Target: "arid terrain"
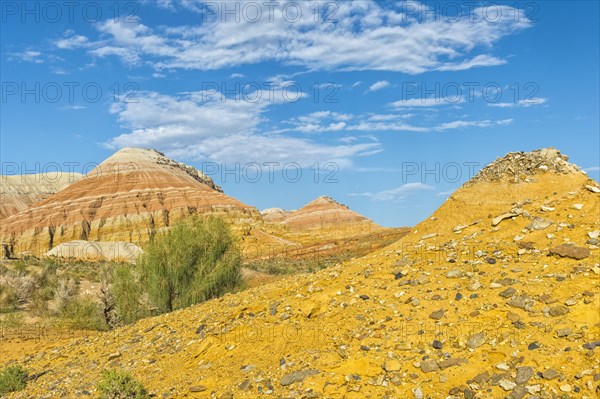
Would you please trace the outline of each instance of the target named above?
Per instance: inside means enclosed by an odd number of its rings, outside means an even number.
[[[37,335],[35,340],[6,337],[2,341],[3,363],[21,362],[33,376],[24,390],[9,395],[13,398],[94,396],[100,372],[108,368],[126,369],[156,397],[239,398],[263,397],[294,398],[596,398],[600,390],[600,251],[600,186],[553,148],[524,153],[510,153],[485,167],[429,217],[385,246],[380,247],[384,229],[328,198],[319,198],[298,211],[269,210],[262,213],[231,198],[173,165],[175,177],[140,171],[133,189],[110,184],[113,194],[103,192],[104,184],[87,189],[85,178],[8,219],[2,228],[3,241],[29,249],[80,239],[133,242],[143,247],[146,237],[186,212],[190,203],[180,204],[170,197],[177,184],[186,185],[188,202],[212,204],[210,209],[241,220],[239,233],[247,246],[279,244],[275,253],[286,255],[285,249],[303,251],[327,244],[334,254],[343,251],[346,245],[358,249],[366,236],[375,237],[372,250],[324,269],[266,281],[253,288],[102,333],[89,331],[73,338]],[[62,214],[52,210],[62,201],[70,204]],[[150,181],[163,189],[154,191],[144,186]]]

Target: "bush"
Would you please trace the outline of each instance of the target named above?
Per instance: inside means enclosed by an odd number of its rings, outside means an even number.
[[[176,309],[192,305],[223,294],[236,288],[242,281],[240,266],[241,257],[239,249],[229,228],[223,220],[212,217],[202,218],[195,215],[177,223],[165,234],[157,236],[145,249],[138,262],[141,273],[142,282],[147,289],[150,301],[160,313],[169,312]]]
[[[130,265],[117,265],[112,272],[112,284],[103,297],[105,321],[113,327],[117,324],[126,324],[131,323],[143,317],[150,315],[149,311],[143,302],[143,291],[141,287],[139,272]],[[112,314],[113,307],[116,312],[117,321],[113,320],[116,318]]]
[[[2,284],[4,285],[0,285],[0,312],[8,312],[13,311],[17,309],[19,305],[19,297],[17,292],[14,287]]]
[[[5,368],[0,372],[0,395],[4,395],[8,393],[18,391],[24,389],[27,383],[28,374],[26,369],[20,365],[13,365]]]
[[[77,293],[78,285],[74,279],[70,278],[64,278],[59,280],[56,286],[53,291],[53,300],[52,300],[57,311],[60,313],[63,309],[69,302],[73,296]]]
[[[150,397],[146,389],[129,374],[125,371],[117,370],[104,370],[102,374],[102,380],[97,385],[100,395],[100,399],[146,399]]]
[[[75,329],[102,330],[106,330],[107,328],[99,304],[98,304],[88,297],[82,297],[70,300],[60,309],[59,316],[62,321],[67,324],[67,327]]]

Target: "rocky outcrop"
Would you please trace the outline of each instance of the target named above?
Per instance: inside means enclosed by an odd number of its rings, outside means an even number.
[[[241,227],[260,222],[260,215],[256,209],[226,195],[210,178],[190,167],[173,161],[156,151],[136,148],[124,148],[114,154],[85,176],[65,189],[4,220],[0,229],[1,241],[9,246],[13,254],[24,253],[43,254],[59,244],[76,240],[93,241],[121,241],[142,246],[156,233],[181,218],[193,213],[198,213],[219,215]]]
[[[24,210],[35,203],[45,199],[80,179],[82,175],[78,173],[49,172],[41,174],[17,175],[0,175],[0,220]]]
[[[512,152],[498,159],[486,166],[472,179],[466,185],[471,185],[481,182],[496,182],[500,181],[521,182],[532,182],[534,175],[542,173],[564,174],[575,173],[580,173],[581,169],[577,166],[569,162],[569,157],[560,153],[556,148],[545,148],[528,152]]]

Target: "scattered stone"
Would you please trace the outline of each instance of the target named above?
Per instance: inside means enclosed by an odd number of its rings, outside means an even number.
[[[367,300],[371,298],[367,295],[363,294],[359,296],[360,299]]]
[[[599,188],[595,186],[590,185],[586,185],[585,188],[594,193],[600,193],[600,188]]]
[[[460,301],[463,297],[464,296],[460,293],[457,293],[455,296],[455,300],[458,301]]]
[[[571,385],[567,384],[560,386],[560,390],[563,392],[571,392],[572,388]]]
[[[527,295],[523,294],[523,295],[516,296],[511,298],[507,303],[508,305],[513,307],[520,308],[527,311],[531,310],[535,302],[532,298]]]
[[[559,375],[559,373],[554,369],[551,369],[547,370],[542,373],[542,377],[547,380],[552,380],[558,377]]]
[[[473,349],[477,348],[485,343],[485,333],[481,332],[469,336],[466,342],[467,347]]]
[[[507,364],[503,362],[496,365],[496,368],[500,370],[506,371],[510,369],[510,366]]]
[[[422,399],[424,398],[424,394],[420,387],[417,387],[413,389],[413,391],[414,399]]]
[[[533,220],[526,228],[530,230],[543,230],[549,227],[554,223],[553,221],[538,217],[535,217]]]
[[[568,336],[572,334],[572,332],[571,328],[564,328],[556,330],[557,336],[560,338]]]
[[[486,262],[489,264],[494,264],[496,263],[496,259],[494,258],[489,257],[489,258],[486,259]]]
[[[120,357],[121,355],[122,354],[118,351],[114,353],[108,355],[108,360],[110,361]]]
[[[510,398],[511,399],[521,399],[528,393],[526,388],[525,387],[521,385],[517,385],[511,393]]]
[[[517,291],[514,288],[510,287],[499,293],[500,296],[504,298],[510,298],[515,295]]]
[[[555,208],[554,207],[542,206],[541,205],[541,210],[545,212],[554,212],[555,210]]]
[[[450,367],[459,366],[468,363],[467,359],[461,358],[450,358],[437,363],[440,369],[445,369]]]
[[[575,209],[580,210],[582,209],[584,205],[582,204],[574,204],[573,207]]]
[[[492,219],[491,225],[495,227],[496,226],[500,224],[503,220],[519,216],[519,213],[518,213],[511,211],[512,212],[505,213],[498,216]]]
[[[399,371],[401,368],[401,363],[398,361],[389,359],[384,362],[383,369],[388,372],[392,372]]]
[[[477,383],[477,384],[481,386],[485,384],[489,381],[491,377],[489,373],[486,371],[484,372],[479,374],[472,379]]]
[[[422,361],[420,364],[421,371],[425,373],[433,372],[439,370],[439,366],[435,360],[425,360],[427,361]]]
[[[454,269],[446,273],[446,277],[449,278],[459,278],[463,276],[463,274],[461,271]]]
[[[535,249],[534,245],[532,242],[526,241],[521,241],[523,242],[519,242],[518,247],[522,249],[531,250]]]
[[[594,342],[590,342],[583,345],[583,347],[584,349],[593,350],[597,347],[600,347],[600,341],[596,341]]]
[[[560,257],[565,257],[573,259],[579,260],[587,258],[590,254],[590,250],[588,248],[575,246],[576,245],[564,244],[560,245],[549,249],[549,255],[556,255]]]
[[[190,387],[189,391],[192,392],[202,392],[206,391],[207,388],[206,387],[202,385],[197,385],[199,386],[194,386]]]
[[[436,320],[437,320],[441,319],[444,315],[445,314],[445,310],[444,309],[440,309],[434,312],[429,315],[429,318]]]
[[[524,367],[517,367],[517,374],[515,379],[515,383],[519,385],[521,385],[527,383],[532,376],[534,371],[532,367],[526,366],[522,366]]]
[[[443,346],[442,342],[438,340],[434,340],[432,343],[432,347],[436,349],[442,349]]]
[[[287,386],[295,383],[300,382],[309,377],[320,373],[318,370],[310,369],[308,370],[302,370],[289,373],[285,375],[281,378],[280,383],[283,386]]]
[[[500,380],[498,385],[502,387],[505,391],[513,390],[516,386],[517,385],[513,382],[505,379],[501,380]]]
[[[528,350],[534,350],[540,348],[539,344],[537,342],[533,342],[528,345]]]
[[[565,315],[570,312],[569,308],[563,305],[558,305],[551,307],[549,310],[549,315],[553,317],[556,317]]]
[[[241,383],[239,384],[238,388],[243,391],[245,391],[249,390],[252,386],[251,380],[250,379],[246,379]]]

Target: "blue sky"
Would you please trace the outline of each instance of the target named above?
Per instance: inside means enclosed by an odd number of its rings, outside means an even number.
[[[4,173],[29,173],[70,167],[80,173],[125,145],[155,148],[176,159],[205,170],[231,195],[258,208],[279,207],[293,210],[320,195],[328,195],[386,226],[412,225],[427,217],[476,170],[506,153],[555,146],[598,180],[599,173],[599,3],[595,1],[508,2],[504,3],[355,1],[331,2],[204,2],[197,0],[155,2],[2,2],[1,47],[1,156]]]

